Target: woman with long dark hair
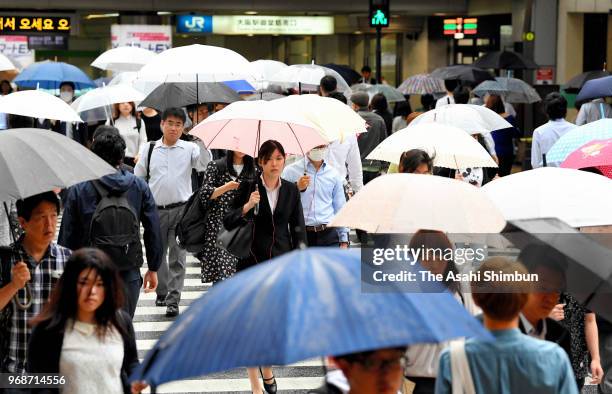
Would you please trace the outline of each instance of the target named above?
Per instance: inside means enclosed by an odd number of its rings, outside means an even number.
[[[59,374],[65,377],[62,393],[123,393],[137,392],[145,388],[145,384],[135,383],[131,388],[128,383],[128,377],[138,364],[138,360],[134,330],[129,315],[121,309],[124,301],[121,282],[115,267],[106,254],[98,249],[85,248],[76,251],[67,262],[64,271],[51,295],[50,300],[39,316],[32,321],[33,329],[28,349],[27,369],[32,373],[48,373]]]
[[[227,151],[226,156],[208,164],[202,185],[199,192],[199,201],[206,214],[205,246],[197,256],[201,263],[201,277],[203,283],[215,283],[231,276],[235,273],[238,262],[238,258],[227,251],[216,246],[216,239],[223,222],[223,219],[229,210],[239,187],[248,188],[255,182],[256,175],[255,166],[253,158],[237,151]]]
[[[299,190],[296,184],[282,179],[281,175],[284,168],[286,155],[283,147],[278,141],[269,140],[260,145],[257,160],[263,174],[258,177],[254,188],[241,188],[233,203],[233,209],[229,211],[224,220],[225,227],[229,230],[242,224],[247,220],[254,221],[253,238],[249,256],[239,261],[238,271],[259,264],[306,244],[304,219]],[[262,368],[259,372],[263,380],[265,393],[276,393],[277,389],[276,382],[271,368]],[[248,369],[252,391],[257,394],[262,392],[256,369]]]
[[[491,135],[495,143],[495,149],[499,162],[499,167],[497,173],[500,177],[509,175],[511,172],[515,157],[514,150],[514,140],[523,136],[516,126],[516,120],[513,115],[506,113],[505,107],[501,97],[497,95],[487,95],[485,102],[485,106],[498,114],[512,125],[512,127],[505,129],[492,131]]]
[[[138,154],[142,145],[146,144],[148,140],[147,136],[146,127],[144,123],[136,112],[135,103],[130,102],[119,103],[114,105],[113,118],[113,125],[119,130],[121,137],[126,141],[126,147],[124,163],[130,166],[134,167],[138,159]]]

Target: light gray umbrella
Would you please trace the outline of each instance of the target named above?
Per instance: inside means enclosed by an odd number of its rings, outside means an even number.
[[[161,112],[168,108],[175,107],[183,107],[188,105],[206,103],[221,103],[228,104],[242,100],[238,93],[229,87],[222,83],[212,82],[201,82],[197,83],[185,82],[171,82],[162,84],[155,89],[141,102],[140,107],[146,107],[153,108]]]
[[[96,155],[75,141],[55,132],[39,129],[12,129],[0,132],[0,201],[21,199],[57,188],[65,188],[80,182],[95,179],[115,172],[116,170]]]
[[[475,95],[481,97],[487,94],[492,94],[502,96],[508,103],[525,103],[529,104],[541,101],[541,98],[535,89],[520,79],[514,78],[497,77],[495,81],[485,81],[476,86],[473,91]]]
[[[360,91],[368,93],[371,99],[374,95],[379,93],[383,94],[389,103],[404,101],[406,100],[402,93],[395,88],[391,86],[382,84],[377,84],[373,85],[364,83],[360,83],[351,86],[351,89],[355,92]]]
[[[508,90],[504,87],[497,81],[484,81],[474,88],[473,92],[476,96],[481,97],[485,96],[487,94],[491,94],[495,95],[504,96],[508,93]]]

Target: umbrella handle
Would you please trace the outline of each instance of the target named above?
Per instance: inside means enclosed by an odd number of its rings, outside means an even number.
[[[19,300],[17,294],[13,297],[16,307],[21,310],[27,310],[32,304],[33,299],[31,289],[28,283],[25,287],[26,295],[26,301],[23,305]],[[14,243],[16,242],[15,234],[14,227],[13,229],[14,224],[12,220],[11,221],[10,211],[6,202],[3,202],[4,209],[7,217],[7,221],[9,222],[9,230]],[[20,254],[16,249],[15,251],[19,256],[21,258]]]

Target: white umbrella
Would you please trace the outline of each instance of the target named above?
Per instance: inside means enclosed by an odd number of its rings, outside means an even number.
[[[71,122],[83,122],[78,115],[70,106],[56,96],[40,90],[26,90],[16,92],[0,97],[0,112],[31,117],[57,120]]]
[[[269,84],[270,79],[277,73],[288,66],[284,63],[279,61],[271,60],[257,60],[250,63],[250,67],[254,75],[254,79],[252,85],[258,90],[263,90],[267,88]]]
[[[420,115],[411,122],[409,128],[424,123],[436,123],[452,125],[461,129],[471,134],[484,134],[496,130],[511,128],[511,124],[498,114],[491,110],[483,106],[467,104],[450,104],[424,113]]]
[[[327,75],[333,76],[337,82],[337,90],[349,98],[351,93],[351,89],[343,78],[335,70],[314,64],[298,64],[296,65],[291,65],[281,70],[270,78],[270,83],[280,84],[284,89],[291,88],[302,90],[302,88],[311,89],[318,87],[322,78]]]
[[[349,107],[338,100],[331,98],[311,94],[293,95],[279,99],[274,102],[282,112],[294,112],[302,116],[317,126],[329,141],[342,140],[348,135],[353,134],[358,134],[367,132],[365,120]]]
[[[491,233],[498,233],[504,228],[506,223],[500,211],[479,188],[458,180],[430,175],[404,174],[388,174],[376,178],[363,187],[356,195],[349,200],[331,222],[329,226],[357,228],[373,233],[413,233],[420,229],[437,230],[456,234]]]
[[[138,79],[149,81],[170,82],[219,82],[235,80],[244,80],[254,77],[253,73],[250,68],[250,64],[246,58],[234,51],[222,47],[195,44],[169,49],[157,55],[138,72]]]
[[[17,68],[13,64],[9,59],[9,58],[2,54],[0,54],[0,71],[16,70],[15,69]]]
[[[380,160],[398,164],[402,153],[411,149],[421,149],[426,151],[434,157],[434,166],[456,169],[461,169],[473,167],[498,167],[495,162],[488,153],[476,140],[459,128],[444,124],[424,123],[416,126],[405,128],[394,133],[377,146],[366,158],[372,160]]]
[[[145,49],[133,46],[125,46],[111,49],[103,53],[94,60],[91,65],[100,69],[118,72],[127,71],[137,71],[139,70],[156,56],[156,53]]]
[[[578,170],[552,167],[544,167],[533,170],[521,172],[497,179],[485,185],[482,189],[500,209],[507,220],[547,218],[558,218],[573,227],[612,225],[612,210],[609,205],[612,200],[612,180],[600,175]]]
[[[97,121],[107,119],[112,115],[112,110],[110,106],[117,103],[128,102],[133,102],[138,103],[145,98],[144,94],[128,85],[113,85],[94,89],[81,96],[72,103],[71,107],[85,119],[89,121]]]

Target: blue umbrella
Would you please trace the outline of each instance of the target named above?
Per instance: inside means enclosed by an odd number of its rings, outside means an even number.
[[[132,375],[131,380],[144,380],[155,386],[171,381],[242,367],[265,365],[285,365],[317,356],[346,354],[360,351],[421,343],[436,343],[453,338],[478,336],[488,338],[490,334],[448,293],[423,294],[403,292],[392,282],[384,293],[366,293],[362,291],[362,267],[359,250],[345,251],[338,248],[310,248],[303,251],[291,252],[238,274],[234,277],[215,286],[205,295],[192,304],[187,311],[176,320],[146,356],[144,361]]]
[[[597,98],[601,98],[605,97],[612,96],[612,76],[609,76],[601,78],[593,79],[586,82],[581,89],[576,98],[576,101],[584,101]]]
[[[547,163],[561,163],[573,152],[585,144],[594,140],[612,138],[612,119],[605,118],[577,127],[569,131],[560,138],[551,148],[546,155]]]
[[[252,93],[256,91],[255,87],[252,86],[248,81],[244,80],[234,80],[230,81],[223,81],[223,83],[235,91],[240,94],[247,93]]]
[[[91,88],[95,88],[96,84],[82,71],[78,68],[72,65],[66,63],[45,61],[46,62],[38,62],[31,65],[24,69],[13,81],[20,87],[27,88],[54,89],[58,89],[60,84],[65,81],[69,81],[74,83],[77,90]]]

